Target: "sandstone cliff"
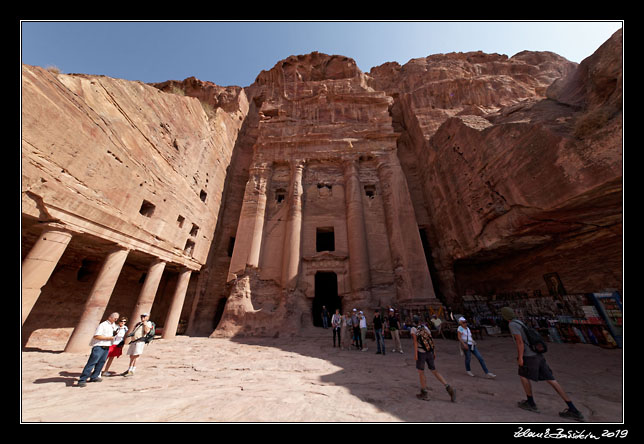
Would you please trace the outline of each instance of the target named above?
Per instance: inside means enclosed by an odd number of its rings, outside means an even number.
[[[477,52],[441,54],[375,67],[366,74],[349,57],[316,53],[289,57],[259,75],[250,87],[223,87],[194,78],[151,85],[90,75],[57,75],[37,67],[23,66],[23,129],[22,162],[23,250],[28,252],[43,224],[61,224],[77,233],[26,326],[70,327],[61,321],[66,307],[82,304],[87,285],[75,278],[114,243],[131,249],[129,277],[108,307],[130,306],[143,281],[139,277],[152,256],[199,272],[191,285],[182,319],[191,335],[209,335],[217,326],[219,334],[273,335],[280,331],[293,334],[311,322],[311,306],[317,303],[314,276],[320,270],[337,274],[337,294],[347,303],[372,308],[427,298],[458,306],[463,295],[549,291],[543,276],[556,272],[569,294],[622,287],[622,51],[621,30],[578,66],[551,52],[522,52],[513,56]],[[317,228],[333,231],[336,245],[329,251],[315,250]],[[67,300],[57,290],[66,286],[74,296]],[[251,235],[239,236],[249,224],[254,227]],[[299,182],[294,182],[294,165],[299,163]],[[297,221],[297,237],[289,237]]]
[[[577,67],[554,54],[524,52],[509,58],[478,53],[441,55],[411,61],[408,67],[386,66],[371,70],[375,80],[398,98],[394,108],[403,133],[399,140],[399,150],[413,194],[419,225],[426,226],[435,270],[445,297],[455,304],[464,293],[547,292],[542,275],[557,272],[569,292],[590,292],[594,289],[621,288],[622,147],[621,88],[621,31]]]

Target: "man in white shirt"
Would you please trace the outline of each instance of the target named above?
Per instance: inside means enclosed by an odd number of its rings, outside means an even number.
[[[91,353],[79,379],[78,387],[86,387],[86,382],[89,378],[89,382],[101,382],[100,375],[108,355],[110,346],[112,343],[116,327],[115,323],[119,316],[119,313],[112,313],[107,320],[99,324],[91,341],[90,340]]]

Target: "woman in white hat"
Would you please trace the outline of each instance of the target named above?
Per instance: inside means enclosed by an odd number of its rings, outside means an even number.
[[[476,341],[473,339],[471,331],[467,325],[467,321],[463,316],[458,319],[459,326],[458,329],[458,338],[465,355],[465,366],[467,374],[473,377],[474,375],[471,371],[470,363],[472,353],[477,358],[481,365],[481,366],[485,373],[487,378],[493,379],[497,376],[490,372],[486,366],[485,362],[478,349],[476,346]]]

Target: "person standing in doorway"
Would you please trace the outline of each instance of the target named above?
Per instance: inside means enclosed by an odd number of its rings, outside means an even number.
[[[342,317],[340,313],[340,309],[336,309],[334,315],[332,316],[331,323],[333,331],[333,346],[336,347],[336,335],[337,339],[338,347],[341,348],[341,335]]]
[[[99,324],[90,342],[91,350],[87,363],[83,369],[78,383],[78,387],[86,387],[86,381],[93,382],[102,382],[100,375],[107,358],[109,350],[116,332],[115,322],[119,317],[119,313],[114,312],[108,318],[108,319]]]
[[[470,367],[472,353],[477,358],[487,378],[493,379],[497,376],[490,372],[487,367],[486,364],[477,347],[476,341],[473,339],[471,331],[467,325],[467,320],[463,317],[458,318],[459,326],[457,330],[458,335],[458,339],[465,355],[465,368],[468,375],[473,377],[474,375],[471,371],[471,365]]]
[[[410,332],[413,341],[414,353],[416,364],[416,368],[419,375],[421,390],[417,397],[423,400],[429,400],[426,379],[424,369],[426,364],[437,380],[443,385],[450,396],[452,402],[455,402],[455,391],[447,382],[443,376],[438,372],[435,366],[435,356],[436,358],[435,348],[430,330],[423,324],[421,324],[418,316],[413,316],[413,325]]]
[[[328,328],[328,322],[329,314],[327,308],[323,304],[321,312],[322,323],[323,328],[326,329]]]
[[[543,355],[530,349],[526,334],[522,322],[518,319],[513,310],[509,307],[503,307],[501,310],[502,317],[509,322],[509,328],[515,342],[517,353],[518,373],[527,398],[527,399],[518,403],[518,407],[530,411],[539,412],[534,400],[531,381],[546,381],[565,402],[568,408],[558,414],[562,417],[584,422],[583,414],[578,410],[561,386],[556,380]]]

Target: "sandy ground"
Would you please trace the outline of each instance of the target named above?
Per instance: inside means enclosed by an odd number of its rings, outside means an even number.
[[[525,399],[517,373],[514,346],[510,337],[487,337],[478,343],[489,369],[498,376],[495,380],[485,379],[478,361],[473,356],[472,367],[475,377],[467,376],[455,340],[436,339],[437,369],[456,390],[456,401],[452,402],[442,385],[426,370],[431,401],[418,401],[419,379],[414,365],[411,339],[403,339],[404,354],[391,353],[392,342],[387,340],[387,355],[376,355],[375,341],[367,339],[368,351],[342,350],[332,347],[332,331],[313,327],[297,338],[256,338],[216,339],[179,336],[172,340],[157,339],[149,345],[139,360],[135,377],[104,377],[101,383],[90,383],[84,388],[77,387],[77,381],[89,354],[61,353],[65,343],[45,343],[23,349],[21,359],[21,422],[127,423],[135,422],[388,422],[491,423],[570,423],[557,414],[567,406],[546,382],[533,384],[540,413],[527,412],[516,407],[517,401]],[[622,351],[581,344],[551,344],[547,359],[556,377],[589,422],[618,423],[622,421]],[[127,370],[128,357],[124,355],[113,363],[112,370],[120,372]]]

